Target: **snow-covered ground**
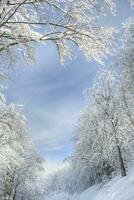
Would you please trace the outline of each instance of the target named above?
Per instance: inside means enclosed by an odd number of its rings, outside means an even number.
[[[128,174],[128,176],[121,178],[119,177],[115,178],[108,183],[102,186],[97,185],[90,188],[80,194],[75,194],[72,196],[69,195],[64,193],[53,194],[49,197],[48,197],[44,200],[134,200],[134,170],[130,170],[132,171]]]

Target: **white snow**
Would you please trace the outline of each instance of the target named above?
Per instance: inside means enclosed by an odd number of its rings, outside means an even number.
[[[70,194],[62,193],[55,193],[50,195],[49,197],[45,198],[45,200],[134,200],[134,170],[130,170],[132,171],[125,177],[121,178],[122,177],[117,177],[112,180],[106,184],[102,186],[98,185],[96,185],[86,190],[80,194],[75,194],[72,196],[68,195]]]

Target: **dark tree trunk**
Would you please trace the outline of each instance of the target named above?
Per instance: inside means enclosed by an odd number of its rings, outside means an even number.
[[[119,146],[117,146],[119,157],[120,166],[121,170],[121,174],[123,177],[127,175],[125,164],[122,156],[121,150]]]

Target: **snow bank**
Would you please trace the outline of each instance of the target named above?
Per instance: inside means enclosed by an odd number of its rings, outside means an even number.
[[[53,194],[45,199],[46,200],[134,200],[134,169],[127,177],[123,177],[123,178],[118,177],[114,179],[108,183],[103,186],[94,186],[85,191],[80,194],[75,194],[72,196],[68,195],[70,194],[60,193],[56,194],[58,193]]]

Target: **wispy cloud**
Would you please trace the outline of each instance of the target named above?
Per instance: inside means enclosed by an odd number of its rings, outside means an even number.
[[[75,129],[75,124],[79,113],[84,105],[84,101],[83,90],[91,85],[97,69],[99,67],[93,63],[88,64],[82,56],[80,52],[76,52],[80,55],[76,60],[67,63],[66,67],[60,66],[57,56],[56,50],[52,45],[44,47],[41,46],[38,50],[38,58],[36,62],[33,66],[25,66],[21,69],[18,68],[12,76],[12,81],[9,81],[8,100],[19,103],[24,104],[24,113],[28,119],[28,125],[30,134],[33,141],[41,153],[47,157],[55,157],[59,159],[63,158],[70,151],[71,145],[70,141],[73,136],[73,133]]]

